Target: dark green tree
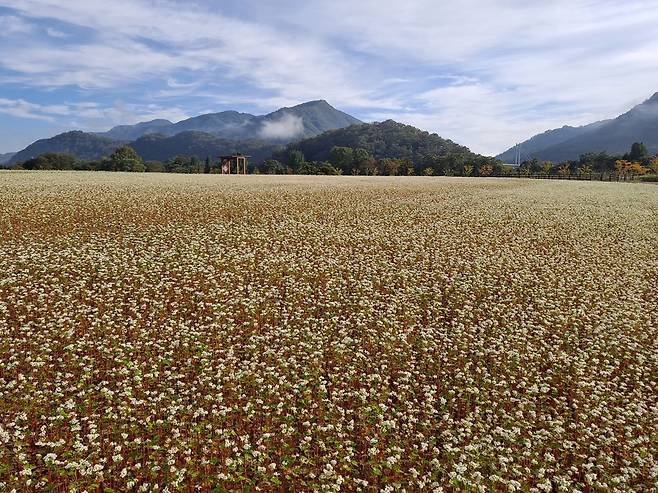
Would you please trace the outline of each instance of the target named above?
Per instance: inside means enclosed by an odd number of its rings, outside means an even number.
[[[209,156],[207,157],[206,157],[204,165],[204,173],[206,174],[210,174],[211,172],[211,160]]]
[[[300,169],[300,168],[306,161],[304,155],[301,151],[292,149],[288,155],[288,160],[287,165],[295,172]]]
[[[76,161],[73,166],[74,171],[75,170],[82,171],[92,171],[96,169],[96,163],[92,161]]]
[[[318,174],[325,175],[339,175],[342,173],[341,170],[335,167],[329,162],[321,162],[316,164]]]
[[[354,158],[353,172],[356,174],[371,175],[376,174],[377,168],[377,163],[368,150],[361,148],[355,149],[353,154]]]
[[[190,163],[189,167],[190,169],[189,173],[199,173],[203,172],[203,170],[201,162],[198,157],[194,156],[193,155],[190,159]]]
[[[109,162],[113,171],[137,171],[142,163],[141,159],[135,151],[135,150],[128,146],[123,146],[116,149],[109,157]]]
[[[381,174],[384,175],[393,176],[398,175],[401,167],[402,162],[398,159],[389,158],[385,158],[380,161],[380,166]]]
[[[70,170],[74,168],[75,158],[69,154],[57,153],[45,153],[34,158],[24,162],[22,165],[22,169],[35,170]]]
[[[263,162],[262,166],[266,174],[285,174],[286,170],[285,166],[279,161],[274,159],[268,159]]]
[[[314,175],[318,174],[318,169],[314,162],[303,161],[296,170],[297,174],[308,175]]]
[[[166,172],[165,164],[159,161],[147,161],[145,164],[146,171],[149,172],[157,172],[161,173]]]
[[[166,168],[167,172],[178,173],[190,173],[190,161],[187,157],[183,156],[177,156],[171,160],[166,164]]]
[[[344,173],[350,172],[353,166],[354,160],[354,152],[352,148],[348,147],[333,146],[330,151],[328,160],[330,164],[339,169]]]
[[[141,160],[139,161],[134,163],[132,166],[130,171],[135,172],[145,172],[146,170],[146,168],[143,162]]]
[[[638,161],[648,157],[649,153],[646,147],[643,143],[639,142],[633,143],[629,154],[628,155],[629,160],[634,161]]]
[[[543,169],[543,163],[541,162],[536,157],[529,161],[529,169],[530,173],[535,174],[540,173]]]
[[[415,169],[412,160],[409,158],[404,158],[400,160],[401,164],[399,174],[402,175],[407,176],[411,176],[415,174]]]

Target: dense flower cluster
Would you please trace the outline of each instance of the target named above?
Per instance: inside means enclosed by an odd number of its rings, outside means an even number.
[[[10,172],[1,175],[0,192],[0,491],[214,491],[413,491],[532,492],[656,491],[658,482],[658,188],[647,185],[491,179],[312,177],[243,177]]]

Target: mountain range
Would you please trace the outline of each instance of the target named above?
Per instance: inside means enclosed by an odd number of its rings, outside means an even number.
[[[535,158],[548,161],[557,162],[579,159],[580,154],[604,152],[615,155],[627,153],[634,142],[643,142],[650,153],[654,154],[658,153],[658,92],[652,97],[623,114],[615,118],[596,122],[588,125],[577,127],[566,126],[539,134],[520,144],[521,156],[522,160]],[[495,157],[506,162],[514,162],[517,150],[515,146]]]
[[[16,153],[0,153],[0,165],[3,165],[9,163],[9,162],[14,155]]]
[[[98,160],[122,145],[131,145],[144,160],[167,160],[178,155],[201,157],[240,152],[251,155],[255,164],[282,150],[286,144],[303,143],[303,151],[311,161],[326,159],[328,141],[338,146],[367,148],[374,155],[397,156],[404,157],[409,155],[409,149],[398,149],[399,141],[391,132],[399,131],[389,127],[363,125],[361,121],[333,107],[324,100],[317,100],[259,116],[233,111],[205,114],[177,122],[161,119],[129,125],[117,126],[105,132],[93,133],[73,131],[37,141],[17,153],[0,154],[0,165],[19,163],[48,152],[54,152],[70,154],[81,160]],[[522,160],[535,158],[555,162],[578,159],[581,154],[604,152],[617,155],[626,153],[634,142],[643,142],[651,154],[658,154],[658,92],[652,97],[618,117],[578,127],[566,126],[539,134],[520,144]],[[464,154],[463,150],[451,147],[458,145],[433,134],[418,138],[424,148],[411,151],[413,155],[442,154],[442,148],[448,149],[448,154]],[[505,162],[514,162],[517,148],[513,147],[495,157]],[[387,133],[388,142],[395,142],[380,153],[384,145],[380,132]],[[401,138],[408,138],[406,129]],[[346,129],[337,133],[331,131]]]
[[[266,115],[259,116],[231,111],[201,115],[175,123],[162,119],[115,127],[106,132],[92,133],[77,131],[66,132],[47,139],[38,140],[9,158],[9,164],[22,162],[47,152],[67,153],[83,160],[95,160],[107,155],[121,145],[129,144],[146,160],[164,160],[179,155],[196,155],[200,157],[239,151],[254,155],[255,160],[270,154],[285,144],[320,134],[326,131],[363,123],[359,120],[334,108],[322,99],[280,109]]]
[[[217,135],[223,138],[235,140],[258,139],[266,142],[283,143],[310,137],[331,129],[340,128],[361,122],[355,118],[334,108],[322,99],[305,103],[289,108],[283,108],[268,114],[259,116],[235,111],[227,111],[201,115],[175,123],[162,119],[130,125],[118,126],[97,135],[117,140],[135,140],[145,135],[158,133],[167,136],[172,136],[189,131],[199,131]]]

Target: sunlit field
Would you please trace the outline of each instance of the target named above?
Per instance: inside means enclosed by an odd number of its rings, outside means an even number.
[[[272,491],[541,492],[656,491],[658,487],[658,188],[652,185],[507,179],[223,176],[44,172],[3,172],[0,181],[0,492],[184,491],[189,492]]]

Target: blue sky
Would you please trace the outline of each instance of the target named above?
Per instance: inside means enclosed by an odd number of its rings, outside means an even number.
[[[36,139],[72,129],[105,130],[115,125],[165,117],[174,121],[202,113],[233,109],[259,114],[313,99],[326,99],[336,107],[368,122],[391,118],[435,132],[482,153],[495,154],[540,131],[568,124],[579,125],[619,114],[658,91],[658,0],[617,1],[567,0],[538,1],[334,0],[189,1],[129,0],[0,0],[0,153],[19,150]]]

